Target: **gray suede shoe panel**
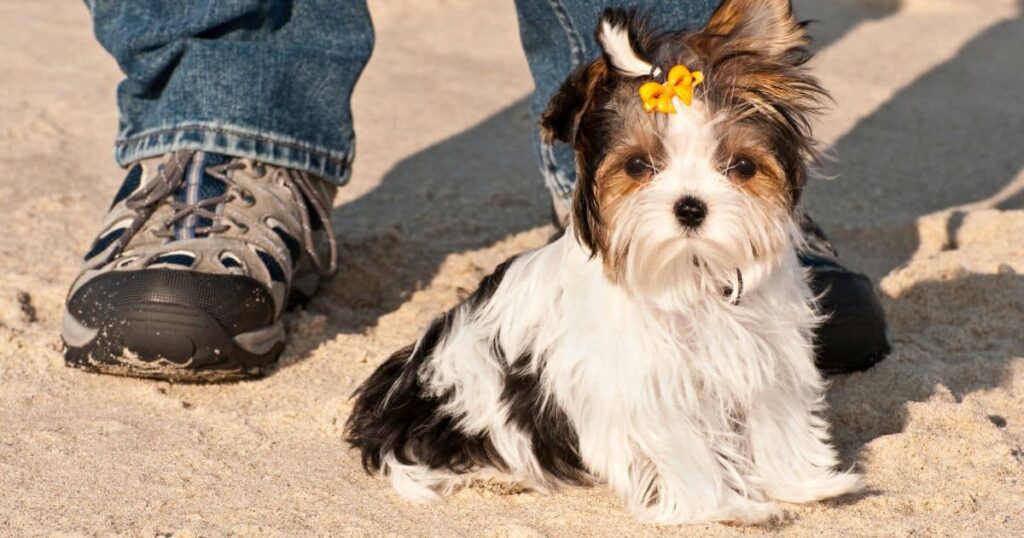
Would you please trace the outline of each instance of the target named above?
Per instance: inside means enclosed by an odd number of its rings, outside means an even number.
[[[69,297],[97,276],[110,272],[163,268],[252,277],[266,286],[273,297],[278,315],[284,308],[293,278],[307,283],[332,274],[336,267],[336,247],[328,216],[336,187],[307,174],[250,160],[183,150],[137,163],[129,169],[128,177],[102,224],[100,233],[85,260],[83,270],[73,285]]]

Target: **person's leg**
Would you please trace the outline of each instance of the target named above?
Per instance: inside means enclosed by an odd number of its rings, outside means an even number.
[[[351,91],[372,50],[373,33],[365,0],[90,0],[96,34],[127,75],[117,90],[122,119],[115,154],[128,173],[69,293],[62,334],[68,365],[112,373],[188,380],[233,378],[260,373],[275,363],[284,346],[285,335],[281,315],[289,301],[311,295],[322,277],[332,275],[337,261],[330,212],[335,187],[347,181],[354,145],[350,103]]]
[[[531,115],[534,121],[533,138],[543,176],[552,195],[557,225],[563,224],[576,177],[573,149],[564,143],[547,144],[541,141],[537,119],[547,106],[551,97],[573,69],[597,57],[599,50],[594,38],[594,30],[601,15],[607,7],[637,8],[648,11],[660,27],[673,30],[703,27],[721,0],[682,0],[675,2],[656,0],[595,1],[587,0],[516,0],[522,42],[535,83],[535,91],[531,105]],[[889,351],[884,314],[871,282],[866,276],[850,271],[839,264],[835,250],[818,226],[800,209],[796,215],[809,247],[800,254],[801,262],[808,270],[811,287],[820,298],[820,308],[830,316],[816,333],[818,367],[828,373],[839,373],[865,369],[880,361]]]
[[[190,149],[250,158],[311,173],[339,183],[347,178],[354,145],[350,103],[351,91],[370,55],[375,38],[365,0],[153,0],[142,2],[125,0],[88,0],[98,40],[112,54],[127,77],[117,88],[121,119],[115,154],[121,166],[175,150]]]

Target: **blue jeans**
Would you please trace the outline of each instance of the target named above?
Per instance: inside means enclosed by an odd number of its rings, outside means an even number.
[[[98,40],[114,57],[126,75],[117,92],[121,119],[115,154],[120,165],[179,149],[194,149],[252,158],[313,173],[339,184],[347,182],[355,144],[350,103],[351,92],[373,49],[374,33],[365,0],[88,0]],[[699,26],[709,17],[719,0],[516,0],[522,42],[536,86],[531,111],[535,120],[562,81],[577,66],[597,56],[593,32],[602,11],[608,5],[645,8],[656,14],[658,22],[672,29]],[[565,197],[571,190],[576,176],[570,147],[543,145],[535,131],[534,140],[544,177],[553,194]]]

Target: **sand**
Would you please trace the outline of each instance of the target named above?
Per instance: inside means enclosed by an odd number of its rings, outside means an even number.
[[[53,0],[0,0],[0,402],[0,535],[174,535],[679,536],[1023,536],[1024,516],[1024,165],[1024,17],[1015,0],[808,0],[797,4],[822,39],[816,67],[837,103],[818,130],[836,159],[806,196],[811,211],[834,238],[846,261],[875,278],[891,324],[893,355],[871,371],[835,379],[828,397],[835,438],[846,462],[864,471],[869,490],[860,496],[823,504],[790,507],[786,522],[764,530],[717,525],[677,528],[636,524],[606,488],[573,488],[548,496],[484,484],[462,491],[445,503],[420,507],[401,501],[379,480],[365,475],[340,438],[352,390],[388,352],[412,340],[426,321],[454,303],[503,257],[542,243],[550,232],[546,199],[529,145],[526,102],[531,88],[510,1],[372,1],[380,44],[354,100],[360,151],[352,185],[343,190],[333,220],[344,241],[342,274],[305,311],[289,315],[290,347],[278,372],[260,381],[210,386],[192,386],[91,375],[63,367],[58,330],[63,297],[122,174],[110,159],[117,118],[112,98],[119,71],[94,41],[82,3]]]

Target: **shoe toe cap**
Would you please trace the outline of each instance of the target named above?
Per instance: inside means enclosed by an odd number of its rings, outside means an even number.
[[[99,275],[79,287],[69,299],[67,309],[82,325],[95,328],[103,326],[112,320],[131,316],[131,312],[145,306],[160,305],[190,309],[206,313],[233,336],[266,326],[274,321],[276,309],[272,296],[265,286],[249,276],[214,274],[172,269],[148,269],[138,271],[114,271]]]

